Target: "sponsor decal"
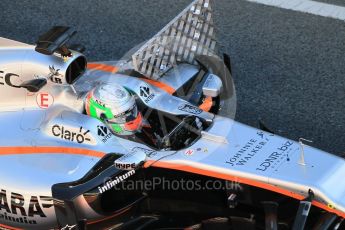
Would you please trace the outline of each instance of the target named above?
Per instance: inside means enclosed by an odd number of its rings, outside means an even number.
[[[54,100],[53,96],[48,93],[43,92],[38,94],[37,95],[36,100],[37,104],[40,108],[45,109],[49,108],[54,102]]]
[[[289,141],[287,141],[279,147],[278,147],[276,151],[272,152],[256,169],[256,170],[261,171],[265,171],[269,168],[274,168],[282,159],[286,159],[286,154],[291,151],[291,148],[290,148],[293,144],[293,142],[288,140]]]
[[[19,75],[12,73],[5,73],[5,72],[0,70],[0,86],[6,86],[4,85],[9,86],[15,88],[21,88],[20,86],[13,83],[13,78],[19,78]]]
[[[60,69],[55,69],[54,65],[50,66],[49,65],[49,70],[50,72],[48,76],[48,80],[49,79],[54,83],[58,84],[62,84],[62,75],[59,73]]]
[[[150,88],[147,86],[140,86],[140,96],[144,98],[145,103],[147,103],[151,101],[155,96],[156,95],[152,93]]]
[[[101,186],[98,187],[99,192],[102,193],[103,193],[109,190],[118,184],[135,174],[135,170],[131,170],[122,175],[118,176],[117,176],[113,179],[110,180],[106,182]]]
[[[186,156],[190,156],[194,154],[194,150],[193,149],[189,149],[184,152],[184,153]]]
[[[52,133],[55,137],[59,137],[62,139],[67,140],[72,142],[76,142],[80,144],[82,144],[85,142],[91,142],[91,139],[86,135],[91,131],[89,130],[83,130],[83,127],[80,127],[78,132],[70,130],[62,125],[58,125],[56,124],[52,126]]]
[[[105,103],[104,103],[101,101],[97,99],[95,99],[95,102],[99,105],[103,107],[106,107]]]
[[[189,113],[197,115],[197,114],[201,114],[202,112],[202,110],[195,106],[187,104],[182,104],[184,105],[180,105],[178,108],[179,110]]]
[[[114,164],[116,168],[123,170],[127,170],[132,169],[136,167],[136,164],[134,163],[127,163],[119,162],[115,162]]]
[[[43,210],[53,207],[53,198],[48,196],[25,196],[19,193],[9,192],[4,189],[0,189],[0,222],[7,221],[24,224],[37,224],[37,221],[33,218],[38,217],[45,218],[47,217]]]
[[[109,129],[105,126],[98,125],[97,127],[98,131],[97,130],[98,134],[98,135],[103,143],[105,143],[111,138],[112,134]]]
[[[249,161],[260,152],[263,147],[270,141],[269,136],[273,136],[271,134],[267,134],[263,132],[260,131],[256,133],[258,138],[253,137],[242,146],[235,154],[231,155],[231,156],[225,163],[231,166],[242,166],[246,165],[248,161]]]
[[[195,150],[199,152],[200,151],[201,151],[205,153],[209,152],[208,151],[208,148],[200,148],[200,147]]]
[[[146,159],[148,154],[147,153],[145,150],[143,151],[139,148],[133,148],[136,150],[132,150],[132,152],[126,154],[115,160],[114,165],[117,168],[123,170],[132,170],[141,165]]]

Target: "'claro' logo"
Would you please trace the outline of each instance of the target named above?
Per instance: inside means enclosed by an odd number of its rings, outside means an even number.
[[[20,86],[14,83],[19,77],[19,75],[12,73],[6,73],[5,75],[4,71],[1,71],[0,69],[0,86],[4,86],[5,85],[16,88],[20,88]]]
[[[90,130],[87,130],[82,127],[78,128],[72,127],[67,127],[63,125],[60,125],[56,124],[52,126],[51,131],[53,136],[61,138],[61,139],[82,144],[95,144],[95,142],[93,138],[92,138],[90,134]]]

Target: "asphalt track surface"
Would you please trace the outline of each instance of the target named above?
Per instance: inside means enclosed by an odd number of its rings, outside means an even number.
[[[218,37],[226,52],[231,55],[237,96],[237,109],[236,120],[257,127],[258,119],[262,119],[268,127],[280,135],[296,140],[300,137],[313,140],[313,146],[337,154],[345,153],[345,22],[338,20],[247,2],[243,0],[216,0],[214,8],[215,21],[218,27]],[[191,1],[185,0],[174,1],[160,0],[85,1],[81,0],[46,1],[41,0],[24,1],[1,0],[0,5],[2,12],[0,19],[1,36],[33,44],[39,35],[54,25],[66,25],[74,27],[80,32],[74,39],[87,47],[86,55],[90,61],[116,60],[132,47],[148,39],[156,33]],[[341,4],[340,0],[321,0],[331,4]]]

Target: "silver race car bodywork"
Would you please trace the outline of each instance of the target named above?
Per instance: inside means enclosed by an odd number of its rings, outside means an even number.
[[[171,23],[140,49],[134,53],[131,60],[121,60],[117,62],[92,63],[86,64],[86,59],[80,52],[72,51],[68,57],[55,52],[49,55],[44,54],[35,46],[0,38],[0,128],[0,227],[12,229],[49,229],[75,225],[79,219],[86,219],[88,224],[109,216],[96,209],[90,199],[96,200],[103,194],[111,190],[115,185],[145,169],[158,168],[173,170],[235,182],[259,188],[298,200],[309,202],[314,206],[340,217],[345,218],[345,184],[342,179],[345,174],[345,161],[341,158],[314,148],[240,123],[230,118],[202,110],[196,105],[175,93],[200,72],[201,67],[200,62],[195,62],[197,55],[213,57],[215,50],[213,31],[204,33],[214,27],[210,16],[205,17],[202,26],[196,24],[194,30],[189,29],[184,41],[183,34],[184,27],[179,28],[181,20],[193,26],[193,15],[202,15],[210,12],[210,5],[208,0],[194,2]],[[86,93],[101,83],[122,85],[129,89],[146,108],[176,117],[195,116],[211,124],[201,132],[199,137],[185,148],[174,150],[168,148],[160,149],[114,135],[103,122],[88,116],[84,113]],[[111,167],[117,173],[109,174],[95,170],[110,152],[118,156]],[[203,44],[207,44],[207,52],[192,42],[203,39]],[[178,56],[180,45],[174,46],[177,40],[181,40],[180,44],[187,44]],[[170,49],[169,59],[164,59],[166,52],[161,47]],[[143,75],[138,77],[132,74],[133,70]],[[90,170],[97,173],[91,177]],[[177,38],[170,39],[173,33]],[[173,65],[178,60],[178,65]]]

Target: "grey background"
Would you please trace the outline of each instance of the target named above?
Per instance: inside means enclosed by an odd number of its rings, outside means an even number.
[[[238,100],[236,120],[256,127],[260,117],[269,127],[280,135],[296,140],[301,137],[313,140],[313,146],[337,154],[345,153],[345,70],[344,66],[345,30],[343,21],[265,6],[240,0],[216,0],[214,8],[219,40],[232,57],[233,71]],[[21,1],[3,0],[0,3],[1,10],[0,19],[1,36],[33,44],[39,35],[54,25],[66,25],[74,27],[80,32],[74,39],[87,47],[86,54],[91,61],[114,60],[121,57],[127,50],[149,38],[157,32],[191,1],[185,0],[174,1],[164,0],[107,0],[99,1],[71,0],[54,1],[50,0]],[[337,1],[323,0],[325,3]]]

